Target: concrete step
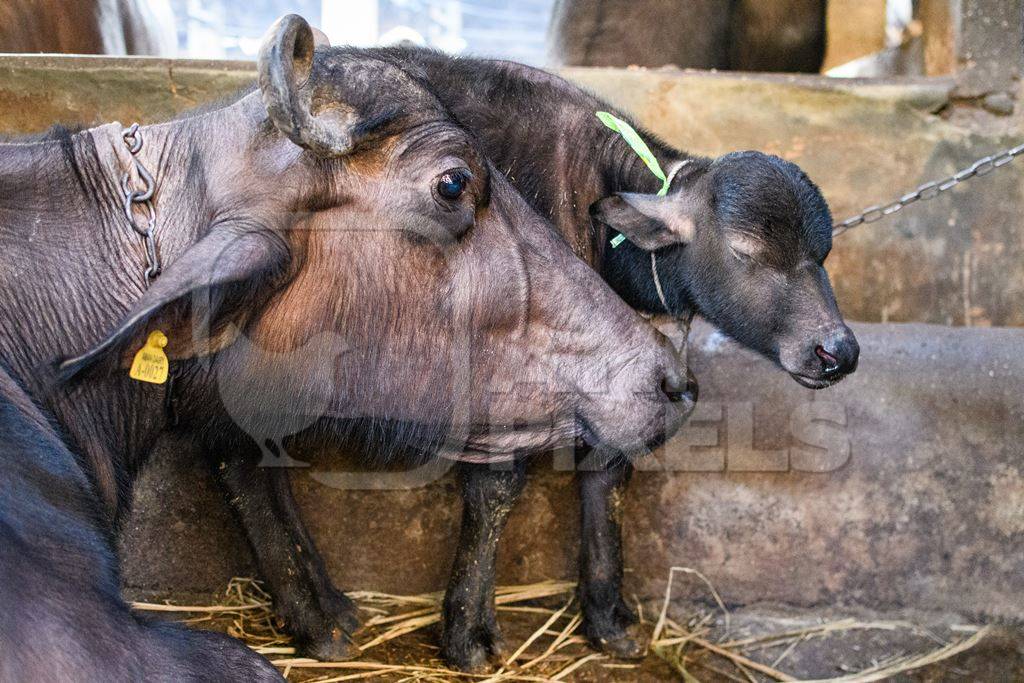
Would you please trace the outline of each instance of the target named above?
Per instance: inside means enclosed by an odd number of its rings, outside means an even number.
[[[729,604],[773,603],[808,608],[839,604],[883,610],[911,607],[986,621],[1024,620],[1024,417],[1024,330],[950,328],[937,326],[860,324],[853,327],[862,345],[861,368],[850,379],[820,393],[802,388],[770,364],[725,340],[705,325],[696,325],[691,358],[701,385],[701,400],[693,422],[661,450],[641,463],[626,500],[626,546],[629,590],[644,598],[659,598],[671,565],[690,566],[707,574]],[[410,482],[391,473],[371,482],[385,490],[357,489],[343,454],[302,453],[314,466],[293,473],[296,495],[339,586],[413,594],[443,588],[458,529],[459,506],[454,479],[444,475],[412,488],[387,490]],[[129,587],[162,591],[218,591],[232,576],[253,574],[252,560],[224,505],[185,444],[167,442],[142,477],[124,539],[124,577]],[[561,457],[537,460],[524,498],[513,513],[501,550],[499,577],[504,584],[573,577],[578,525],[574,487]],[[696,584],[681,597],[705,596]]]

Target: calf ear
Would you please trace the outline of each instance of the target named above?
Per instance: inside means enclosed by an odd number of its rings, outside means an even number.
[[[289,262],[289,249],[283,238],[272,230],[254,230],[251,226],[234,228],[225,226],[215,229],[185,252],[155,280],[139,301],[131,308],[117,327],[84,354],[62,361],[58,367],[60,379],[68,380],[100,359],[106,353],[139,334],[145,325],[169,305],[193,293],[208,292],[213,288],[238,283],[252,282],[254,287],[264,286],[267,279],[283,272]]]
[[[622,233],[630,242],[647,251],[652,251],[675,244],[686,244],[693,240],[695,229],[695,213],[693,204],[677,194],[666,196],[632,193],[619,193],[595,202],[591,207],[591,214],[593,218]]]
[[[314,53],[317,41],[313,30],[304,18],[290,13],[280,18],[267,33],[258,55],[258,81],[263,100],[271,120],[278,129],[296,144],[306,148],[321,156],[340,156],[349,152],[353,144],[352,130],[358,119],[356,114],[339,103],[323,108],[322,112],[313,114],[314,83],[312,77]]]

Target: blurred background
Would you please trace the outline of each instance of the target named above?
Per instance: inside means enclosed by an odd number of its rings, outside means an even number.
[[[177,26],[178,57],[254,59],[260,37],[278,16],[288,12],[301,14],[328,34],[333,43],[365,46],[409,41],[455,53],[467,52],[492,55],[542,65],[545,60],[545,37],[553,0],[169,0]]]
[[[699,69],[820,73],[833,76],[940,75],[951,73],[950,44],[957,39],[949,17],[962,11],[958,0],[634,0],[608,3],[597,0],[5,0],[0,5],[0,52],[26,52],[151,55],[208,59],[254,59],[262,33],[277,17],[289,12],[301,14],[324,31],[334,43],[367,46],[404,42],[459,53],[505,58],[540,66],[674,66]]]

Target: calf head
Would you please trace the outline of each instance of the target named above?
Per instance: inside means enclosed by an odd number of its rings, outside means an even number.
[[[666,342],[611,292],[487,162],[476,143],[432,96],[398,69],[376,60],[315,47],[307,22],[294,15],[282,18],[269,33],[259,58],[259,91],[235,104],[237,138],[217,145],[207,169],[211,223],[196,241],[177,255],[114,332],[85,355],[64,364],[71,374],[105,351],[156,328],[166,329],[187,318],[193,324],[188,349],[177,356],[204,356],[208,384],[237,394],[219,400],[259,434],[294,431],[315,423],[332,436],[359,423],[439,426],[444,436],[437,445],[487,457],[566,444],[581,435],[625,452],[640,449],[674,432],[693,408],[693,397],[685,393],[685,373]]]
[[[856,369],[859,353],[857,341],[840,314],[823,264],[832,246],[832,217],[818,187],[795,165],[777,157],[751,151],[728,154],[717,159],[690,159],[677,171],[667,196],[621,193],[594,203],[592,216],[624,234],[638,248],[657,252],[659,272],[670,308],[680,310],[692,307],[734,339],[775,361],[799,383],[814,389],[831,385]]]

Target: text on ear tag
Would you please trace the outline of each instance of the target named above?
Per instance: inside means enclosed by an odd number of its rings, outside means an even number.
[[[145,344],[135,355],[129,373],[131,378],[139,381],[157,384],[162,384],[167,381],[169,366],[169,361],[163,349],[168,343],[167,337],[160,331],[150,333]]]

